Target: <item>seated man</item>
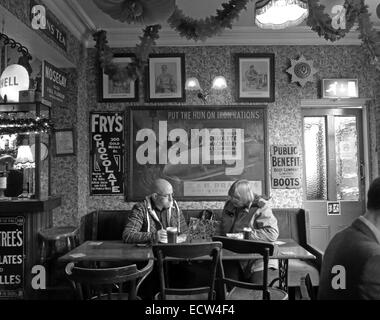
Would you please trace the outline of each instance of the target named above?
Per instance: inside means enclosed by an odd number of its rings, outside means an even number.
[[[174,227],[178,228],[178,233],[186,233],[188,228],[184,217],[176,202],[173,198],[173,189],[170,183],[163,179],[158,179],[153,183],[152,190],[152,194],[146,197],[144,201],[135,205],[132,210],[125,227],[122,236],[125,243],[155,243],[159,242],[163,243],[167,243],[167,234],[166,229],[169,227]]]
[[[325,252],[322,265],[321,278],[318,293],[318,299],[327,300],[380,300],[380,177],[374,180],[369,187],[368,194],[367,209],[366,213],[355,220],[352,225],[336,234],[330,242]]]
[[[228,194],[228,199],[223,209],[222,216],[218,219],[221,221],[218,234],[224,236],[228,233],[243,233],[244,228],[251,228],[249,239],[254,240],[273,242],[277,240],[279,233],[277,221],[271,210],[264,199],[260,198],[254,194],[248,181],[246,180],[238,180],[231,185]],[[249,281],[253,283],[261,283],[263,274],[263,264],[262,260],[250,260],[252,261],[239,263],[232,261],[224,264],[226,276],[239,280]],[[269,260],[268,283],[273,279],[278,277],[278,272],[274,271],[279,268],[277,260]]]

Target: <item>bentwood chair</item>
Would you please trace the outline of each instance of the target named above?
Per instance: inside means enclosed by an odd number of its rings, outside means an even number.
[[[143,269],[138,270],[135,264],[131,265],[113,268],[105,268],[93,269],[78,267],[71,263],[67,265],[65,270],[68,278],[76,291],[78,300],[141,300],[137,295],[139,287],[145,279],[152,271],[154,262],[153,260],[149,260],[148,264]],[[127,293],[124,286],[130,287]],[[116,288],[118,292],[114,292]]]
[[[221,271],[218,273],[222,275],[219,281],[220,286],[222,289],[222,294],[226,300],[288,300],[288,294],[284,291],[276,288],[268,287],[268,268],[269,256],[274,254],[274,245],[271,243],[258,241],[233,239],[225,237],[218,236],[213,237],[213,241],[218,241],[223,244],[223,248],[239,254],[257,254],[262,256],[264,266],[263,273],[263,283],[259,284],[240,281],[225,277],[222,264],[220,264]],[[226,293],[226,285],[233,286],[230,292]]]
[[[158,244],[153,246],[153,253],[158,262],[158,266],[160,285],[160,292],[156,294],[155,299],[160,300],[215,300],[215,283],[217,267],[220,261],[220,255],[222,248],[222,243],[218,242],[203,242],[203,243],[169,244]],[[208,256],[212,259],[209,268],[208,286],[192,288],[177,288],[169,287],[170,282],[168,269],[170,260],[173,261],[183,261],[191,263],[194,259]],[[186,277],[185,273],[182,277]]]

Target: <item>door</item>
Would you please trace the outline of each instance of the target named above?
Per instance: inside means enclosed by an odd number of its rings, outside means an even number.
[[[362,109],[343,109],[303,109],[304,174],[304,208],[309,211],[310,219],[310,229],[311,243],[320,249],[324,251],[332,237],[338,232],[348,226],[365,211],[365,188],[362,121]]]

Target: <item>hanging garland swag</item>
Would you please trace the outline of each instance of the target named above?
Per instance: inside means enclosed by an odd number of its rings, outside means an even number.
[[[50,120],[45,118],[35,118],[37,119],[30,118],[22,119],[0,118],[0,135],[24,134],[31,133],[43,133],[51,131],[54,128]]]
[[[362,45],[370,56],[370,62],[380,70],[380,65],[379,52],[376,51],[376,42],[380,42],[380,35],[374,28],[368,11],[368,7],[363,0],[346,0],[344,4],[346,23],[346,29],[335,29],[332,25],[332,18],[325,11],[325,7],[316,0],[309,0],[309,15],[307,19],[307,25],[321,37],[333,42],[339,40],[349,33],[356,21],[359,25],[359,37],[362,41]],[[239,16],[242,11],[250,0],[230,0],[229,2],[221,4],[223,9],[217,11],[216,16],[210,16],[204,19],[194,19],[187,16],[176,6],[173,13],[168,20],[170,27],[175,30],[182,37],[196,41],[204,41],[208,38],[218,35],[223,32],[226,28],[232,28],[232,24]],[[143,31],[143,35],[140,39],[140,43],[136,47],[136,58],[127,68],[122,71],[125,77],[134,80],[138,77],[142,76],[144,68],[147,63],[148,57],[159,36],[160,25],[147,26]],[[117,67],[112,63],[113,55],[111,49],[108,45],[106,32],[102,30],[94,33],[99,62],[106,75],[111,76],[118,72]]]

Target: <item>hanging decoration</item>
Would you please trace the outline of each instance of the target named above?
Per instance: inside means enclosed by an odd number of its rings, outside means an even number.
[[[190,40],[200,41],[205,41],[206,39],[220,34],[226,28],[232,29],[232,23],[239,18],[239,16],[243,9],[246,9],[246,6],[249,0],[231,0],[227,3],[222,4],[223,10],[217,10],[216,16],[210,16],[204,19],[197,20],[187,16],[176,6],[174,12],[168,21],[170,27],[178,32],[181,37],[185,37]]]
[[[307,82],[314,82],[314,76],[318,71],[313,65],[313,60],[307,60],[303,55],[298,59],[291,59],[291,66],[290,68],[286,70],[292,77],[291,83],[296,82],[297,82],[303,87],[305,86]]]
[[[156,43],[156,41],[159,37],[159,31],[162,27],[159,25],[155,25],[151,26],[147,26],[143,31],[143,35],[140,39],[140,43],[136,47],[136,57],[132,63],[131,63],[123,70],[125,78],[135,80],[139,77],[141,78],[145,67],[147,64],[149,54],[152,50],[152,48]],[[94,39],[96,42],[96,47],[98,54],[98,59],[100,66],[104,71],[104,73],[112,77],[117,72],[121,72],[113,62],[113,54],[111,49],[108,45],[106,34],[106,31],[101,30],[94,34]]]
[[[94,0],[94,2],[98,8],[116,20],[129,23],[140,23],[146,25],[151,25],[164,22],[171,16],[175,8],[175,0]]]
[[[345,0],[342,11],[330,16],[325,10],[325,6],[317,0],[308,0],[309,14],[306,22],[309,27],[321,37],[332,42],[337,41],[348,34],[357,21],[359,25],[359,37],[362,41],[363,47],[370,57],[370,62],[380,71],[380,49],[376,50],[376,43],[380,43],[380,35],[373,26],[368,11],[368,7],[363,0]],[[232,24],[239,16],[250,0],[230,0],[222,5],[222,9],[216,10],[216,15],[201,19],[194,19],[185,15],[177,6],[173,5],[173,12],[168,9],[167,13],[172,12],[168,20],[169,26],[181,36],[194,41],[204,41],[208,38],[218,35],[227,28],[232,28]],[[141,0],[93,0],[97,5],[115,19],[129,23],[142,21],[145,23],[162,19],[160,12],[157,8],[161,1]],[[139,43],[136,48],[136,60],[125,69],[125,76],[133,80],[142,75],[150,52],[159,36],[160,25],[153,25],[145,28]],[[113,54],[108,46],[105,31],[99,31],[94,36],[100,64],[105,71],[109,75],[116,71],[116,67],[112,63]],[[148,20],[148,12],[157,12],[155,19]],[[163,1],[169,9],[172,5],[172,1]],[[100,7],[104,4],[103,9]]]
[[[53,125],[49,119],[37,117],[35,118],[28,118],[18,119],[12,118],[6,117],[8,118],[0,118],[0,135],[23,134],[31,134],[48,133],[53,129]]]

